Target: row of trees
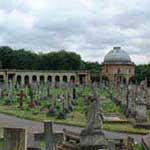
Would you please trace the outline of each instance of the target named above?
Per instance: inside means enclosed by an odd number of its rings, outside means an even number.
[[[99,72],[100,66],[101,65],[97,62],[92,63],[90,62],[86,62],[81,59],[81,56],[73,52],[68,52],[64,50],[63,50],[56,52],[42,53],[38,53],[38,54],[33,52],[24,50],[25,49],[15,50],[6,46],[2,46],[4,47],[0,47],[0,67],[4,69],[24,69],[44,70],[91,70],[95,75],[96,77],[96,73]]]
[[[99,72],[101,68],[101,65],[97,62],[86,62],[81,59],[81,56],[73,52],[68,52],[63,50],[58,52],[41,53],[37,53],[39,54],[33,52],[24,50],[25,49],[15,50],[6,46],[2,46],[4,47],[0,47],[0,68],[7,69],[21,69],[47,70],[89,70],[91,71],[91,75],[93,80],[99,80]],[[145,79],[145,76],[150,75],[150,65],[139,65],[137,66],[136,67],[136,81],[140,82],[140,81]]]
[[[39,53],[39,54],[31,52],[32,51],[27,51],[23,49],[17,50],[13,50],[12,48],[8,47],[0,47],[0,58],[1,64],[3,69],[34,69],[47,70],[45,69],[52,70],[76,70],[80,69],[81,63],[81,59],[80,55],[76,54],[77,53],[63,51],[46,53]]]

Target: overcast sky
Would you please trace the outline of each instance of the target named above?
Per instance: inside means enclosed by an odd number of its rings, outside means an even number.
[[[0,45],[7,45],[14,48],[23,48],[34,51],[39,52],[43,51],[44,52],[55,50],[65,49],[70,51],[74,51],[80,54],[85,61],[95,61],[102,62],[105,54],[115,46],[120,46],[129,53],[133,61],[138,64],[143,63],[148,63],[150,59],[150,0],[0,0]]]

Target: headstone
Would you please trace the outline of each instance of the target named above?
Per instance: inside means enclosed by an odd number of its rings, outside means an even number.
[[[141,84],[138,88],[137,94],[136,107],[136,120],[139,122],[146,121],[147,118],[146,113],[146,101],[145,103],[146,97],[146,89],[145,89],[143,84]]]
[[[73,98],[75,101],[76,97],[76,88],[74,86],[73,91]]]
[[[27,150],[27,133],[25,129],[13,128],[4,128],[4,150]]]
[[[61,105],[61,112],[58,113],[57,119],[65,119],[66,118],[65,107],[65,98],[63,93],[60,97]]]
[[[81,131],[80,138],[81,149],[91,150],[93,147],[93,149],[97,148],[101,149],[100,148],[106,149],[107,147],[107,142],[104,133],[102,129],[102,120],[99,114],[99,100],[95,92],[93,95],[89,96],[86,100],[86,110],[85,114],[86,118],[86,127],[85,129]]]
[[[135,104],[136,98],[136,87],[132,85],[130,85],[128,91],[127,103],[126,108],[126,116],[129,117],[135,117],[136,112],[135,108],[136,108]]]
[[[47,115],[49,116],[53,116],[53,117],[57,115],[57,113],[53,105],[50,105],[49,111],[48,111]]]

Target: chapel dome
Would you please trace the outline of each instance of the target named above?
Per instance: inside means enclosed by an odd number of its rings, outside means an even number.
[[[133,62],[132,62],[130,57],[128,53],[125,51],[120,48],[122,47],[114,47],[113,50],[112,50],[106,54],[105,59],[104,57],[104,62],[102,63],[107,64],[133,64]]]

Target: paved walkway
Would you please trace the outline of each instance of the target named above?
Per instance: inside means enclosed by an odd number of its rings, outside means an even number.
[[[26,128],[28,131],[28,146],[34,145],[33,144],[33,133],[39,133],[43,132],[43,123],[32,121],[24,119],[21,119],[13,116],[3,115],[5,114],[0,114],[0,127],[17,127]],[[122,138],[127,138],[129,136],[133,137],[135,140],[136,141],[139,143],[141,142],[141,139],[142,135],[130,134],[114,132],[105,131],[105,134],[107,138],[115,139]],[[80,132],[82,128],[78,127],[64,125],[56,124],[54,126],[54,131],[62,131],[64,128],[71,131],[78,133],[80,133]]]

